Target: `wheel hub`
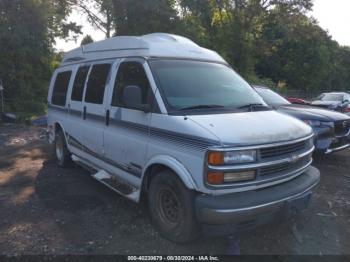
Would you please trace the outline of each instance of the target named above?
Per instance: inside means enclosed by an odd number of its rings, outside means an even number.
[[[179,206],[179,202],[177,197],[175,193],[172,189],[168,188],[166,189],[162,189],[159,193],[159,208],[162,220],[166,223],[172,226],[176,226],[179,222],[180,213]]]

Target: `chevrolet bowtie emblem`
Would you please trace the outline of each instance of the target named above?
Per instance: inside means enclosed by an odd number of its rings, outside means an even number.
[[[298,155],[294,155],[290,157],[289,161],[290,163],[294,163],[298,161],[299,160],[299,156]]]

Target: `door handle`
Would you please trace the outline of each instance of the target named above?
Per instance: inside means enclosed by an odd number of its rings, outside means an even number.
[[[86,106],[84,106],[83,111],[83,120],[86,120]]]
[[[109,126],[110,116],[110,110],[107,110],[106,113],[105,120],[106,126]]]

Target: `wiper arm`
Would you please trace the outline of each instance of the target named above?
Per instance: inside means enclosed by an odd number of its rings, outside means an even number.
[[[186,107],[181,108],[178,110],[186,110],[199,109],[203,109],[218,108],[224,108],[224,106],[220,105],[208,105],[202,104],[204,105],[197,105]]]
[[[244,105],[240,107],[237,108],[240,109],[244,109],[248,108],[250,111],[254,111],[254,109],[271,109],[271,107],[264,105],[260,103],[253,103],[245,105]]]

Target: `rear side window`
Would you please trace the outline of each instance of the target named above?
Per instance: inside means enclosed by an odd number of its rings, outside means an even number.
[[[90,66],[82,66],[84,67],[80,67],[77,73],[74,81],[72,93],[71,98],[71,100],[76,101],[82,101],[83,93],[86,80],[89,70]]]
[[[112,106],[123,106],[121,99],[122,95],[124,91],[125,87],[133,85],[139,86],[142,91],[142,104],[151,104],[151,100],[152,98],[151,94],[151,90],[149,82],[143,67],[139,62],[123,62],[120,66],[118,71],[114,89],[112,101]]]
[[[51,103],[55,105],[61,106],[65,106],[66,102],[66,96],[72,72],[70,71],[65,71],[67,72],[62,72],[57,74],[53,90],[52,98]]]
[[[104,93],[107,80],[111,66],[110,64],[97,64],[99,65],[94,65],[91,71],[88,82],[87,87],[85,98],[85,101],[89,103],[100,104],[104,103],[103,102]]]

